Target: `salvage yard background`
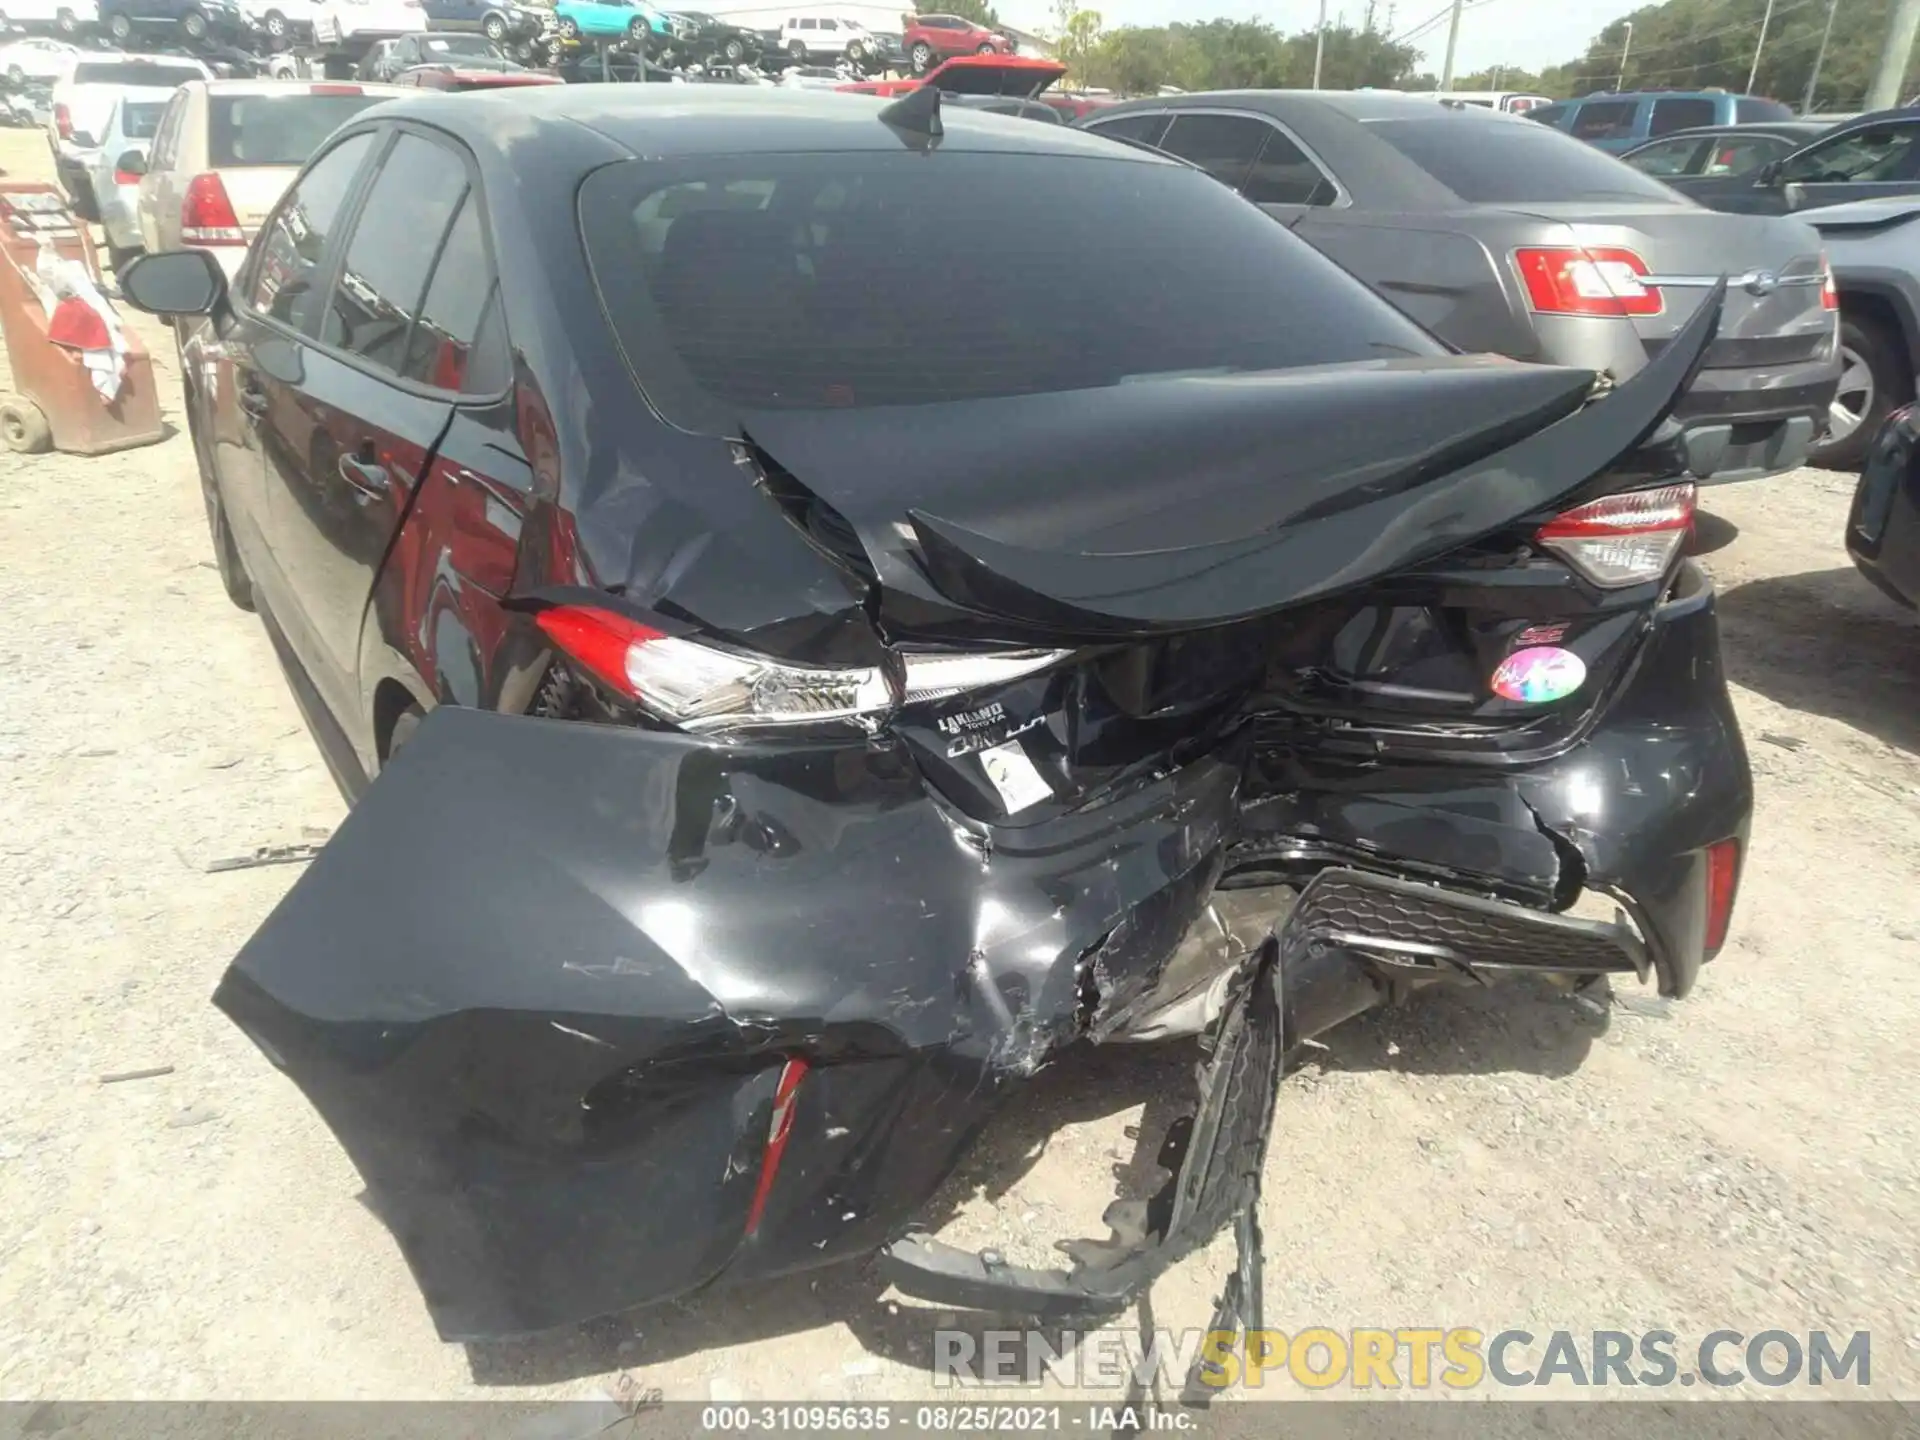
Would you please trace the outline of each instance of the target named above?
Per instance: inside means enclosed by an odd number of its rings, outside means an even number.
[[[322,1122],[208,1001],[224,964],[300,872],[293,866],[208,873],[212,861],[325,836],[343,810],[255,619],[230,607],[215,576],[188,442],[181,432],[162,445],[98,459],[0,454],[0,1329],[0,1397],[288,1398],[602,1394],[621,1370],[672,1399],[904,1397],[925,1393],[932,1311],[893,1305],[859,1267],[708,1297],[525,1343],[469,1348],[437,1341],[404,1265]],[[1686,1345],[1714,1329],[1871,1330],[1874,1392],[1920,1397],[1920,627],[1855,576],[1840,542],[1853,477],[1807,471],[1709,492],[1702,527],[1759,796],[1733,940],[1683,1006],[1624,985],[1604,1020],[1544,991],[1443,995],[1341,1028],[1284,1087],[1264,1191],[1269,1325],[1674,1330]],[[1115,1183],[1136,1194],[1158,1177],[1134,1153],[1163,1120],[1160,1096],[1183,1093],[1192,1052],[1175,1047],[1068,1057],[992,1130],[946,1198],[947,1236],[1043,1261],[1050,1238],[1093,1234]],[[1230,1248],[1219,1244],[1155,1288],[1154,1324],[1203,1325]],[[51,179],[41,133],[2,132],[0,170]],[[157,324],[134,317],[156,360],[168,420],[181,426],[174,349]],[[102,1076],[164,1066],[167,1075],[102,1085]]]

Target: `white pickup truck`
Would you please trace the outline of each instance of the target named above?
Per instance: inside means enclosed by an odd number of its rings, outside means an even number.
[[[92,198],[87,177],[116,104],[129,89],[168,92],[186,81],[212,78],[206,65],[190,57],[84,52],[76,56],[70,70],[53,87],[47,133],[58,177],[68,196],[86,212],[91,208]]]

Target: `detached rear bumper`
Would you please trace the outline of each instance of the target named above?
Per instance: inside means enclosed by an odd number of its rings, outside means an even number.
[[[1326,769],[1282,799],[1249,800],[1247,740],[1080,811],[1016,829],[977,826],[940,802],[902,750],[881,743],[770,743],[722,749],[682,736],[445,708],[434,712],[235,961],[215,998],[319,1109],[352,1157],[448,1339],[536,1331],[684,1293],[887,1250],[896,1283],[961,1304],[981,1293],[1047,1310],[1098,1309],[1123,1298],[1242,1209],[1257,1178],[1282,1053],[1411,981],[1477,983],[1517,970],[1572,975],[1657,972],[1666,993],[1686,994],[1705,956],[1706,846],[1745,834],[1752,787],[1719,667],[1710,588],[1690,569],[1592,733],[1557,759],[1503,774],[1456,766]],[[986,1276],[987,1263],[907,1232],[983,1123],[1062,1044],[1196,1032],[1213,1031],[1216,1053],[1168,1202],[1143,1226],[1086,1249],[1075,1271]],[[1550,911],[1580,885],[1615,893],[1635,923],[1580,921]]]

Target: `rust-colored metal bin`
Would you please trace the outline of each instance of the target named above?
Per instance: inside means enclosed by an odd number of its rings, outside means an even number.
[[[15,450],[35,451],[53,447],[73,454],[94,455],[159,441],[163,435],[152,361],[136,334],[124,328],[124,375],[111,402],[97,392],[81,355],[49,340],[49,317],[33,280],[44,236],[61,258],[78,262],[97,286],[100,272],[92,241],[53,186],[34,182],[0,181],[0,334],[4,334],[15,394],[0,395],[0,441]]]

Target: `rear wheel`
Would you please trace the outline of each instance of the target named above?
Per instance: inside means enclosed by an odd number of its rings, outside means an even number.
[[[630,22],[627,32],[630,42],[637,48],[644,50],[650,41],[652,34],[651,26],[644,17],[637,17]]]
[[[996,47],[991,43],[983,43],[977,47],[976,54],[983,55],[988,55],[996,53]]]
[[[1870,315],[1843,316],[1840,329],[1841,380],[1829,412],[1829,434],[1809,450],[1808,463],[1827,469],[1852,469],[1863,463],[1874,436],[1889,413],[1912,395],[1912,381],[1904,371],[1899,344],[1882,322]]]
[[[197,41],[205,38],[208,31],[208,23],[204,14],[196,10],[184,15],[181,20],[181,28],[189,38]]]
[[[804,42],[797,39],[788,43],[787,48],[788,52],[796,63],[804,63],[809,56]]]
[[[915,75],[922,75],[930,68],[933,57],[931,48],[924,40],[914,44],[910,52],[911,69]]]
[[[578,40],[580,33],[577,22],[570,17],[562,17],[558,24],[558,32],[563,38],[571,40]]]
[[[724,56],[729,63],[738,64],[743,62],[745,58],[745,46],[739,38],[728,39],[723,49]]]
[[[505,19],[497,13],[490,13],[485,17],[482,27],[483,32],[488,39],[496,43],[501,42],[506,37],[507,27]]]
[[[264,16],[264,27],[269,38],[277,42],[285,39],[289,32],[289,24],[285,16],[277,10],[271,10]]]
[[[79,28],[79,20],[71,9],[62,8],[57,13],[55,23],[57,31],[64,36],[71,36],[77,33]]]
[[[117,42],[123,43],[131,38],[133,26],[130,20],[125,14],[113,14],[106,23],[110,35]]]

